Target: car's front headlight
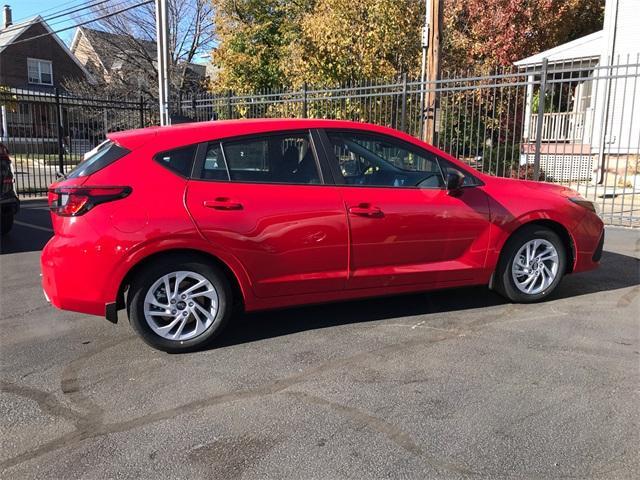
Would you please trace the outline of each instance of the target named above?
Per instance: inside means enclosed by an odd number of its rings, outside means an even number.
[[[570,197],[569,200],[576,204],[593,212],[597,214],[599,213],[599,209],[598,205],[594,202],[589,201],[581,197]]]

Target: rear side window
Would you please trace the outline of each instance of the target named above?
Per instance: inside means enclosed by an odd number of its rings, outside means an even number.
[[[203,168],[202,177],[203,179],[214,180],[229,180],[228,170],[227,170],[220,144],[216,142],[208,145]]]
[[[93,174],[118,160],[131,152],[111,141],[105,141],[93,150],[87,153],[83,161],[67,175],[67,178],[83,177]]]
[[[322,184],[320,177],[309,134],[305,132],[282,135],[272,135],[261,138],[257,137],[235,141],[223,142],[222,146],[231,181],[296,184]]]
[[[155,160],[167,168],[185,177],[189,177],[191,173],[195,154],[197,146],[196,145],[192,145],[157,154]]]
[[[270,135],[262,137],[249,137],[244,139],[209,143],[204,161],[201,178],[208,180],[222,180],[240,182],[299,184],[322,184],[310,137],[309,132],[301,132],[278,135]]]

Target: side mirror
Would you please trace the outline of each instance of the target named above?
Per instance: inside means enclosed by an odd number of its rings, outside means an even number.
[[[454,193],[460,190],[463,186],[465,178],[463,174],[456,170],[449,170],[447,175],[446,188],[449,193]]]

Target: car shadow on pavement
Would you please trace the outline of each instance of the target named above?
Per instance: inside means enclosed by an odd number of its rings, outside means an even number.
[[[53,236],[53,232],[50,215],[46,201],[23,201],[19,212],[15,218],[12,230],[0,240],[0,254],[7,254],[37,251],[42,250],[49,239]]]
[[[225,332],[211,348],[218,348],[307,331],[357,323],[375,322],[381,320],[484,308],[508,303],[506,299],[485,287],[467,287],[454,289],[334,303],[317,306],[300,307],[239,315],[233,319]],[[630,256],[604,251],[600,268],[594,271],[570,275],[564,278],[556,291],[550,296],[548,300],[559,300],[583,295],[635,286],[640,284],[640,260]]]

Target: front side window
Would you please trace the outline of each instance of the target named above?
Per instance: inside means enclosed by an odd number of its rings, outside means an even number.
[[[450,173],[461,173],[464,177],[463,186],[467,187],[471,187],[481,185],[481,182],[469,173],[458,168],[452,163],[448,161],[443,159],[439,159],[439,163],[445,177]]]
[[[28,82],[32,84],[53,85],[52,66],[52,61],[29,58],[27,59],[28,69]]]
[[[425,152],[420,153],[389,137],[359,133],[326,132],[333,147],[341,175],[347,185],[401,187],[442,188],[445,183],[436,156]]]
[[[254,137],[241,140],[222,142],[223,158],[213,154],[205,160],[204,176],[217,174],[209,172],[226,167],[231,181],[273,183],[300,184],[321,184],[316,160],[308,133],[293,133],[295,134],[275,135],[260,137]]]

